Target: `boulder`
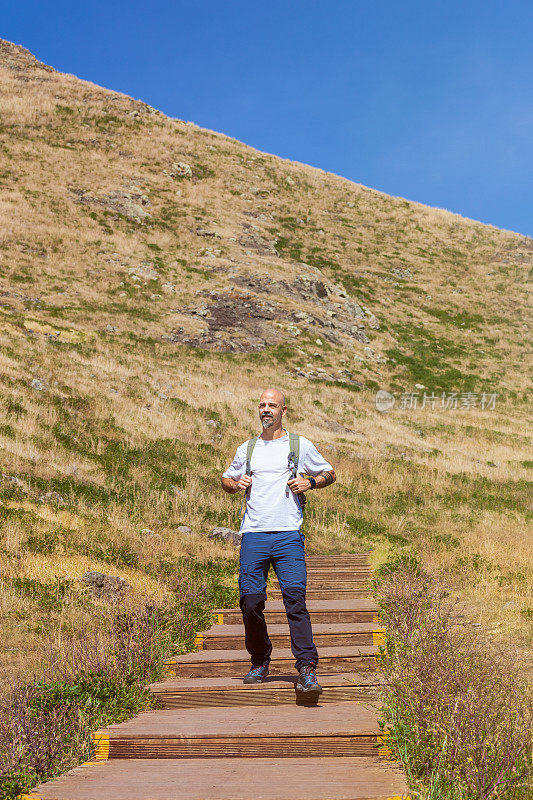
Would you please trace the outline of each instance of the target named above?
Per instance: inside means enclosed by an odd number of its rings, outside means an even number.
[[[96,571],[88,571],[82,576],[81,580],[93,595],[98,598],[111,602],[117,602],[124,598],[131,590],[131,586],[127,583],[125,579],[118,576],[112,576]]]
[[[184,162],[173,162],[171,168],[170,177],[192,177],[192,169],[190,165]]]
[[[237,531],[224,527],[216,527],[209,533],[210,538],[221,538],[230,543],[236,546],[240,545],[242,538],[242,534]]]
[[[19,478],[18,477],[3,473],[1,473],[1,478],[13,487],[20,489],[27,494],[29,490],[27,486],[24,481]]]
[[[131,276],[136,276],[136,277],[146,281],[157,280],[159,276],[158,272],[153,268],[151,264],[147,262],[144,262],[138,266],[132,267],[128,269],[128,274]]]
[[[145,210],[144,206],[151,205],[148,196],[137,191],[129,192],[131,191],[119,190],[113,191],[106,195],[98,196],[90,195],[85,189],[68,189],[76,198],[75,202],[78,203],[101,206],[116,213],[138,222],[150,217],[150,214]]]
[[[66,502],[62,496],[57,492],[53,491],[50,491],[38,497],[41,502],[51,502],[55,503],[59,505],[66,505]]]
[[[182,525],[177,527],[176,531],[181,534],[185,535],[189,535],[193,533],[191,528],[190,527],[185,525]]]

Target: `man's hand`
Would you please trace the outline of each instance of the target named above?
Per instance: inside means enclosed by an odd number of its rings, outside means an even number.
[[[324,488],[336,481],[336,476],[334,470],[325,470],[315,476],[315,488],[318,489]],[[288,485],[294,493],[306,492],[311,489],[311,484],[309,480],[302,476],[298,475],[298,476],[288,481]]]
[[[288,481],[288,485],[293,493],[297,494],[298,493],[305,492],[311,488],[311,484],[309,480],[301,476],[298,476]]]
[[[251,476],[245,474],[236,482],[236,486],[238,490],[246,490],[250,485],[251,487],[252,480]]]
[[[221,483],[222,487],[226,492],[230,494],[234,494],[240,491],[245,490],[251,485],[252,481],[251,476],[245,474],[237,481],[231,478],[221,477]]]

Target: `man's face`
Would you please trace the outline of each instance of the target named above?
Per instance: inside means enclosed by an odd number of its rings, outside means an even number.
[[[264,429],[266,429],[274,425],[281,425],[282,416],[286,409],[282,398],[278,393],[270,392],[266,392],[260,397],[259,408],[259,412],[260,420]]]

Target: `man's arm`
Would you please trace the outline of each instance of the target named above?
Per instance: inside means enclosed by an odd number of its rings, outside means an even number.
[[[245,489],[251,485],[252,480],[251,476],[243,475],[238,481],[231,478],[222,476],[221,481],[221,485],[224,491],[230,494],[234,494],[240,491]]]
[[[324,488],[329,485],[330,485],[336,481],[336,475],[333,469],[324,470],[315,476],[316,486],[315,488]]]
[[[333,469],[323,470],[314,477],[316,484],[315,489],[324,488],[336,481],[336,475]],[[307,478],[300,476],[287,482],[293,493],[305,492],[312,488],[312,482]]]

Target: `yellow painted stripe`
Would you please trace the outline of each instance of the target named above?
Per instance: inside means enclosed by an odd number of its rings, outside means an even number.
[[[18,796],[18,800],[40,800],[42,799],[34,795],[23,794]]]
[[[203,650],[204,636],[200,634],[197,634],[194,640],[194,644],[197,650]]]
[[[373,645],[377,647],[384,645],[385,642],[386,628],[377,628],[373,630]]]
[[[223,616],[225,616],[221,613],[215,613],[214,615],[213,613],[214,620],[214,624],[219,625],[225,624],[223,622]]]
[[[92,734],[92,741],[94,748],[94,758],[100,761],[109,759],[109,734],[97,731]]]
[[[389,736],[389,732],[384,732],[383,734],[377,737],[377,743],[382,745],[378,749],[378,754],[379,756],[392,761],[392,752],[388,744]]]
[[[177,674],[177,661],[173,660],[168,660],[163,663],[163,670],[165,675],[169,677],[175,677]]]

